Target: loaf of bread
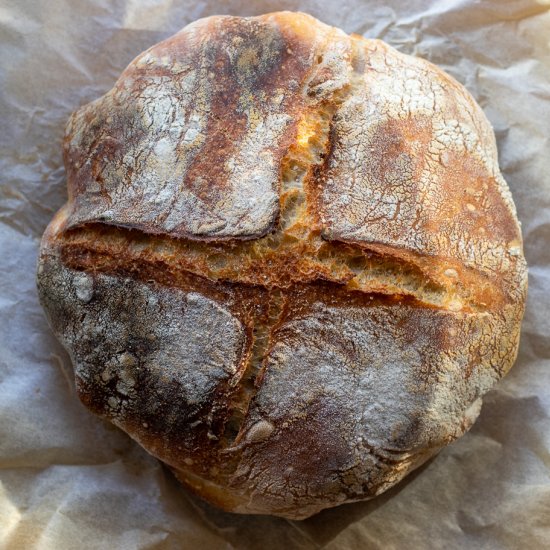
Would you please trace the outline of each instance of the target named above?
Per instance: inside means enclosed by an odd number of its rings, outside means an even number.
[[[382,42],[344,33],[303,14],[283,12],[248,18],[210,17],[196,22],[134,59],[109,93],[76,111],[69,120],[64,145],[69,200],[49,225],[42,242],[38,270],[39,295],[53,330],[71,355],[79,397],[90,410],[114,423],[171,468],[179,480],[197,495],[226,510],[301,519],[328,507],[377,496],[469,429],[480,412],[481,398],[515,361],[526,292],[526,272],[521,236],[511,195],[499,171],[493,131],[479,107],[462,86],[427,61],[400,54]]]

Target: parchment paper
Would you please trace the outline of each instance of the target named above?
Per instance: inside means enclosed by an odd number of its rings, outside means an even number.
[[[155,549],[401,549],[416,548],[534,549],[550,547],[550,25],[549,0],[399,2],[395,0],[264,1],[94,0],[0,0],[0,547],[7,549]],[[486,397],[480,418],[472,431],[394,489],[376,500],[329,510],[303,522],[225,514],[189,496],[161,465],[122,433],[88,413],[75,396],[69,359],[51,334],[37,300],[34,277],[38,243],[45,226],[67,197],[60,149],[63,127],[71,111],[107,91],[133,56],[197,18],[214,14],[254,15],[281,9],[303,10],[346,31],[384,39],[405,53],[418,54],[438,64],[466,85],[484,109],[496,129],[502,170],[511,188],[523,226],[526,253],[530,267],[530,289],[519,358],[509,376]]]

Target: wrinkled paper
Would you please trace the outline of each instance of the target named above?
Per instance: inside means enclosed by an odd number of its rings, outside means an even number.
[[[550,1],[496,0],[383,1],[337,0],[271,1],[99,0],[0,0],[0,532],[0,547],[10,549],[285,549],[390,549],[417,548],[536,549],[550,546]],[[67,200],[60,146],[65,122],[73,110],[105,93],[134,56],[198,18],[215,14],[254,15],[282,9],[301,10],[344,30],[387,41],[402,52],[422,56],[442,67],[465,85],[481,105],[495,128],[502,170],[514,196],[522,226],[530,271],[528,303],[517,364],[503,382],[486,396],[480,418],[471,431],[393,489],[373,501],[338,507],[301,522],[258,516],[238,516],[218,511],[186,493],[163,466],[124,434],[86,411],[76,398],[69,359],[48,328],[35,290],[35,266],[40,236],[56,210]]]

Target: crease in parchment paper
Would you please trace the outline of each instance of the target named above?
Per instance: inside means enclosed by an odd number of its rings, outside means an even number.
[[[5,549],[249,549],[383,549],[422,548],[530,549],[550,547],[550,4],[547,0],[337,1],[274,1],[96,0],[0,0],[0,251],[0,548]],[[495,128],[500,165],[512,191],[522,225],[530,272],[528,301],[517,365],[485,398],[481,416],[470,432],[397,486],[371,501],[337,507],[302,522],[259,516],[235,516],[215,509],[183,490],[167,470],[120,431],[90,414],[77,400],[69,358],[48,329],[35,289],[35,266],[40,237],[54,213],[67,200],[61,146],[65,123],[72,111],[108,91],[129,62],[139,53],[200,17],[217,14],[254,15],[283,9],[305,11],[329,24],[372,38],[381,38],[403,52],[428,58],[462,82],[477,99]]]

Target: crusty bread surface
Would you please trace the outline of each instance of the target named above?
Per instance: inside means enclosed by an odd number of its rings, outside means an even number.
[[[223,16],[201,19],[135,58],[109,93],[76,111],[69,120],[64,143],[69,199],[43,235],[38,270],[39,295],[52,328],[72,357],[79,397],[93,412],[113,422],[172,469],[179,480],[198,495],[225,510],[302,519],[334,505],[375,497],[469,429],[479,414],[482,396],[510,369],[516,357],[527,283],[520,230],[510,193],[499,171],[494,133],[480,108],[462,86],[429,62],[401,54],[382,42],[344,33],[302,13],[281,12],[248,18]]]

